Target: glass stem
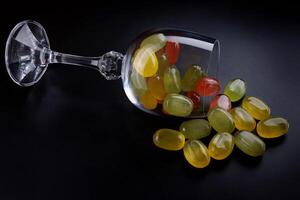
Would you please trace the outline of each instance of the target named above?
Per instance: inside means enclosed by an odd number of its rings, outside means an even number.
[[[73,65],[81,66],[91,68],[99,71],[99,59],[100,61],[101,57],[87,57],[74,55],[61,53],[59,52],[52,51],[49,59],[50,63],[59,63]]]
[[[87,57],[68,54],[61,53],[50,50],[51,49],[44,48],[41,52],[40,58],[41,58],[43,63],[47,64],[52,63],[59,63],[73,65],[86,67],[94,69],[98,71],[108,80],[115,80],[120,78],[121,76],[121,70],[123,62],[123,54],[113,51],[108,52],[101,56],[97,57]]]

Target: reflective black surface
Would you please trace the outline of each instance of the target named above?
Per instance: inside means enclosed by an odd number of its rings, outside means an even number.
[[[238,4],[231,2],[219,4],[215,3],[171,3],[154,1],[141,5],[108,3],[97,6],[78,5],[73,7],[53,5],[49,8],[25,10],[26,5],[17,7],[14,14],[3,15],[1,25],[1,47],[0,87],[1,91],[0,108],[0,199],[110,199],[114,197],[123,198],[160,199],[272,199],[299,198],[300,164],[299,152],[300,136],[299,118],[300,108],[299,78],[300,66],[299,62],[300,26],[296,6],[288,4],[264,3],[257,3]],[[4,63],[4,56],[5,41],[11,28],[18,22],[28,18],[40,22],[47,31],[52,49],[68,53],[91,56],[97,56],[111,50],[125,52],[133,39],[142,32],[150,28],[170,27],[186,29],[219,39],[221,43],[221,60],[220,77],[223,85],[232,78],[241,77],[247,82],[248,90],[247,94],[259,97],[270,105],[273,115],[287,118],[290,123],[290,131],[285,137],[266,141],[267,150],[263,158],[250,158],[235,148],[233,153],[226,161],[212,161],[208,168],[201,170],[194,169],[187,164],[181,152],[169,152],[158,149],[152,144],[152,134],[159,128],[178,128],[182,120],[161,118],[144,113],[136,108],[129,102],[123,90],[121,81],[106,81],[96,71],[63,65],[50,65],[45,75],[37,85],[31,88],[21,88],[9,80]],[[208,144],[210,137],[203,141]]]

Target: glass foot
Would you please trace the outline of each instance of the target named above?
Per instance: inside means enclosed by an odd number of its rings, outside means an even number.
[[[11,79],[17,84],[21,86],[30,86],[38,82],[46,70],[48,65],[45,58],[45,54],[47,53],[50,48],[49,40],[45,31],[43,27],[38,23],[33,21],[24,21],[16,25],[11,32],[7,41],[6,45],[5,56],[6,68]]]

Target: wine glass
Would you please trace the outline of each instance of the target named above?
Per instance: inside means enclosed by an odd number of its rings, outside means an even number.
[[[109,80],[114,80],[122,78],[123,83],[123,87],[128,98],[136,107],[148,113],[164,116],[172,116],[194,118],[205,117],[209,108],[209,103],[213,95],[202,95],[194,91],[195,83],[204,77],[209,77],[217,81],[219,64],[220,50],[220,45],[218,40],[191,32],[183,30],[169,29],[155,29],[147,31],[139,35],[130,46],[125,55],[121,53],[113,51],[108,52],[98,57],[86,57],[67,54],[62,53],[51,50],[47,34],[42,25],[35,21],[27,20],[19,23],[13,28],[9,36],[6,44],[5,55],[6,68],[11,79],[17,84],[24,87],[31,86],[38,82],[46,71],[49,64],[58,63],[74,65],[86,67],[99,71],[102,76]]]

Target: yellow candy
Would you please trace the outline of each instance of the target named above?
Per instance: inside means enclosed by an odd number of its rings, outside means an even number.
[[[145,46],[144,48],[138,49],[133,59],[133,66],[138,73],[144,77],[150,77],[156,74],[156,73],[158,69],[158,61],[156,56],[151,46]]]
[[[164,83],[163,79],[159,76],[153,76],[155,77],[150,77],[148,80],[148,88],[149,90],[156,99],[160,101],[164,99],[166,95],[166,93],[164,87]]]
[[[153,136],[153,141],[156,146],[163,149],[168,150],[174,151],[179,150],[183,148],[185,143],[185,138],[183,134],[178,131],[170,129],[161,129],[157,131],[156,131],[154,135]]]
[[[185,145],[183,150],[186,160],[193,166],[197,168],[203,168],[209,165],[210,161],[210,158],[207,147],[200,141],[198,140],[188,140]]]
[[[215,159],[218,160],[222,160],[226,158],[230,155],[233,150],[234,146],[234,138],[230,133],[222,132],[224,133],[219,133],[214,136],[211,140],[209,144],[208,151],[210,156]]]
[[[267,119],[270,115],[270,108],[261,100],[255,97],[253,97],[249,96],[249,97],[244,98],[242,102],[242,107],[254,118],[258,120],[260,120]]]
[[[247,111],[240,107],[235,107],[237,108],[233,108],[230,112],[234,120],[235,126],[238,130],[245,130],[250,132],[254,130],[256,125],[256,121],[254,119]]]
[[[257,126],[257,131],[258,135],[264,138],[274,138],[279,137],[287,133],[289,128],[289,124],[286,119],[278,117],[271,117],[271,118],[264,120],[260,121]]]
[[[143,106],[143,107],[147,109],[152,110],[156,108],[158,103],[154,96],[153,96],[148,90],[145,94],[140,97],[140,102]]]

